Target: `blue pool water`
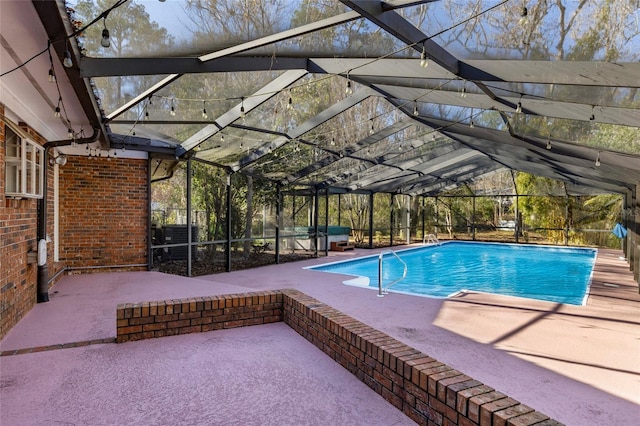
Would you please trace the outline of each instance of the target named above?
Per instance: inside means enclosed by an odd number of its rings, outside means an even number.
[[[597,251],[595,249],[466,242],[446,242],[439,245],[431,245],[413,249],[395,251],[409,267],[406,278],[390,287],[390,291],[433,297],[447,297],[462,291],[482,292],[544,300],[566,304],[581,305],[585,304]],[[365,278],[344,282],[378,289],[378,255],[351,260],[312,267],[308,269],[356,276]],[[391,254],[385,254],[383,261],[383,287],[402,276],[404,266]]]

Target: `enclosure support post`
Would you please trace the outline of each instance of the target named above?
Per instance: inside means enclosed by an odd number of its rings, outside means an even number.
[[[638,192],[640,188],[640,181],[632,191],[632,207],[630,217],[630,225],[628,235],[632,241],[632,246],[630,251],[629,262],[635,280],[640,283],[640,243],[639,239],[640,227],[640,200]],[[639,294],[640,292],[640,286],[639,288]]]
[[[569,245],[569,209],[570,197],[567,195],[565,195],[565,217],[564,238],[564,245],[567,246]],[[565,186],[566,188],[566,183]]]
[[[329,233],[328,229],[329,225],[328,220],[329,222],[329,188],[328,186],[325,190],[325,256],[328,256],[329,248]]]
[[[421,214],[422,228],[422,236],[424,242],[425,234],[425,198],[424,196],[420,196],[422,197],[422,210]]]
[[[319,206],[318,191],[318,187],[314,188],[314,193],[313,198],[314,196],[313,209],[313,216],[314,238],[314,257],[318,257],[319,236],[318,235],[319,228],[318,223],[318,210]]]
[[[152,162],[150,158],[147,162],[147,215],[148,219],[147,240],[147,245],[148,261],[147,270],[151,270],[153,266],[153,250],[152,245],[154,244],[153,240],[152,215],[151,207],[152,199],[151,200],[152,193],[151,186],[152,166]],[[164,224],[164,220],[162,223]]]
[[[519,241],[519,236],[521,223],[519,209],[519,200],[518,189],[516,184],[515,177],[513,170],[512,169],[511,174],[512,180],[514,188],[516,200],[515,211],[515,242],[518,243]]]
[[[435,234],[436,238],[438,238],[439,224],[439,209],[438,198],[436,195],[435,200]]]
[[[406,199],[406,205],[405,209],[406,219],[405,223],[406,229],[406,242],[407,244],[411,244],[411,206],[412,196],[408,195],[403,195]]]
[[[369,197],[369,249],[373,248],[373,214],[374,198],[374,194],[370,192]]]
[[[393,240],[394,220],[394,202],[395,194],[392,193],[390,199],[390,241],[389,246],[393,247]]]
[[[475,193],[472,197],[472,240],[475,241],[476,239],[476,197]]]
[[[519,208],[519,197],[516,193],[515,219],[515,242],[518,243],[519,241],[520,228],[521,224]]]
[[[231,242],[232,238],[231,225],[232,227],[231,218],[231,190],[232,192],[231,183],[231,173],[227,177],[226,205],[226,240],[227,238],[226,251],[225,255],[226,259],[225,271],[230,272],[231,270]]]
[[[187,224],[187,276],[190,277],[192,276],[192,242],[192,202],[191,198],[192,194],[192,161],[190,157],[187,161],[186,180],[187,186],[186,190]]]
[[[275,263],[278,264],[280,263],[280,231],[282,216],[282,196],[281,185],[279,182],[276,186],[276,209],[275,232]]]
[[[629,229],[630,225],[630,218],[627,213],[631,207],[631,192],[627,191],[624,196],[623,202],[622,215],[621,220],[626,229]],[[625,259],[629,260],[630,237],[628,232],[627,235],[622,241],[622,248]]]

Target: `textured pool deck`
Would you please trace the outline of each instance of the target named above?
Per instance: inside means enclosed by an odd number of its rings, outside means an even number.
[[[0,343],[0,425],[81,424],[212,424],[381,425],[412,424],[405,416],[282,323],[118,344],[112,343],[115,336],[115,311],[117,303],[146,301],[283,288],[298,289],[500,391],[568,425],[632,425],[640,416],[640,295],[620,251],[600,249],[587,306],[575,306],[483,294],[468,294],[447,300],[392,294],[380,299],[373,290],[342,285],[342,276],[301,269],[306,266],[373,253],[365,249],[318,259],[195,278],[185,278],[153,272],[119,273],[65,276],[51,291],[50,303],[38,304]]]

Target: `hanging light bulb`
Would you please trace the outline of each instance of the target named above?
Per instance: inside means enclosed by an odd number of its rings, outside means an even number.
[[[522,105],[521,103],[522,95],[520,95],[520,99],[517,104],[516,107],[515,112],[518,113],[522,113]]]
[[[470,119],[470,123],[469,127],[472,128],[474,128],[475,127],[473,119],[473,107],[471,110]]]
[[[421,55],[420,67],[426,68],[428,65],[428,59],[425,48],[424,43],[423,45]]]
[[[73,139],[74,135],[73,129],[70,126],[68,129],[68,137],[69,139]]]
[[[460,96],[463,98],[465,98],[467,97],[466,90],[466,81],[464,81]]]
[[[106,27],[106,16],[105,16],[103,21],[104,25],[104,28],[102,32],[101,45],[102,47],[106,48],[110,47],[110,36],[109,31]]]
[[[524,4],[521,10],[519,22],[520,25],[523,26],[527,25],[529,23],[528,16],[528,10],[526,6]]]
[[[550,137],[551,136],[549,136],[546,147],[547,150],[551,150],[552,148]]]
[[[224,143],[225,141],[224,136],[225,135],[221,134],[221,143]]]
[[[417,101],[418,100],[414,101],[414,107],[413,114],[414,116],[418,116],[419,114],[418,106]]]
[[[289,110],[293,109],[292,99],[291,95],[289,95],[288,102],[286,108]]]
[[[246,116],[244,105],[244,97],[242,97],[241,100],[240,114],[240,118],[245,118]]]
[[[206,109],[206,101],[203,100],[203,103],[202,118],[207,120],[208,116]]]
[[[600,158],[600,153],[599,151],[597,157],[595,161],[595,165],[596,167],[600,167],[601,163]]]
[[[371,119],[371,126],[369,132],[370,135],[374,134],[375,132],[374,126],[373,119]]]
[[[49,82],[54,83],[56,82],[56,78],[53,66],[49,69],[48,76],[48,78]]]
[[[149,115],[148,106],[145,106],[145,119],[149,119]]]
[[[61,116],[61,110],[60,105],[62,100],[61,96],[58,101],[58,103],[54,111],[54,117],[56,118],[60,118]]]
[[[335,138],[336,137],[332,137],[330,144],[331,146],[335,146],[336,145]]]
[[[345,92],[347,95],[351,95],[353,92],[353,91],[350,78],[349,77],[349,73],[347,73],[347,80]]]
[[[171,102],[170,115],[173,116],[177,115],[176,114],[174,104],[174,100],[172,97]]]
[[[596,106],[592,106],[592,109],[591,114],[589,119],[590,121],[594,121],[595,119],[594,111],[595,107]]]
[[[68,47],[64,54],[64,58],[63,63],[64,67],[69,68],[73,67],[73,62],[70,51],[69,52]]]

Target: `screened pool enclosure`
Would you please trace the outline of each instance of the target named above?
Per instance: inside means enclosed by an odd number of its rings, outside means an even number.
[[[63,154],[113,157],[140,151],[148,155],[151,187],[149,263],[152,267],[171,262],[190,276],[197,262],[217,263],[220,270],[231,270],[235,260],[261,257],[273,262],[326,253],[332,241],[345,238],[360,248],[422,241],[429,233],[444,239],[492,239],[525,242],[621,246],[632,260],[637,258],[640,168],[640,39],[638,2],[626,0],[557,1],[401,0],[377,1],[354,0],[80,1],[32,2],[51,40],[51,53],[63,60],[69,55],[72,65],[64,70],[85,109],[87,119],[68,119],[75,132],[100,135],[95,142],[59,147]],[[622,242],[609,232],[617,222],[631,231]]]

